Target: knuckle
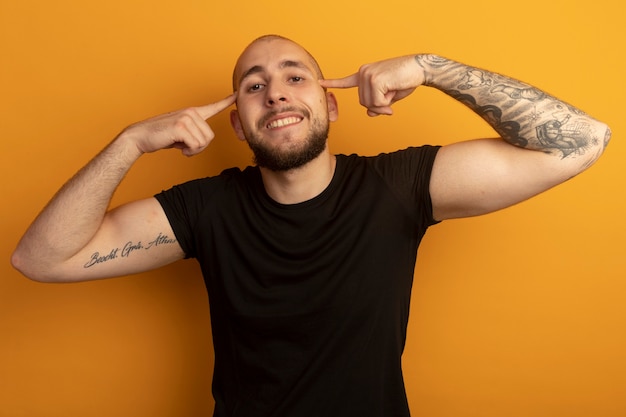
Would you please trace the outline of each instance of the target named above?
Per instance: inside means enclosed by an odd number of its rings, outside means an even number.
[[[178,113],[173,121],[173,125],[175,129],[180,130],[186,130],[194,124],[195,116],[195,110],[191,109],[185,109]]]
[[[197,116],[197,111],[195,107],[188,107],[181,110],[181,115],[188,117],[194,117],[196,114]]]
[[[195,118],[197,113],[196,112],[193,108],[187,108],[182,110],[176,115],[175,124],[177,125],[181,124],[183,125],[187,125],[192,122]]]

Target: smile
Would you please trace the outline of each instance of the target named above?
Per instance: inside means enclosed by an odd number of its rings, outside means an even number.
[[[298,117],[293,116],[284,118],[273,120],[265,126],[269,129],[274,129],[298,123],[302,121],[302,117]]]

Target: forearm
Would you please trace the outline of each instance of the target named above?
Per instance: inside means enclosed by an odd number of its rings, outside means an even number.
[[[425,73],[425,84],[440,90],[466,105],[488,122],[505,141],[516,146],[557,155],[562,158],[573,157],[582,157],[586,166],[599,157],[610,139],[610,131],[607,126],[599,122],[578,109],[561,101],[530,85],[486,70],[470,67],[463,64],[434,55],[419,55],[415,58]]]
[[[141,154],[135,145],[125,141],[122,135],[112,142],[73,177],[59,190],[30,226],[19,243],[13,256],[13,264],[28,275],[41,272],[68,259],[86,245],[94,236],[102,222],[114,192],[132,165]]]
[[[106,212],[113,194],[132,165],[142,154],[170,148],[179,148],[184,155],[191,156],[203,151],[215,135],[205,120],[234,104],[237,94],[233,94],[217,102],[199,107],[193,107],[160,115],[129,126],[108,146],[62,187],[28,229],[16,248],[11,259],[13,266],[30,278],[47,281],[57,281],[93,279],[127,273],[134,273],[153,268],[182,257],[182,251],[178,245],[159,245],[173,249],[159,251],[161,255],[147,257],[105,268],[83,275],[82,270],[90,267],[89,258],[96,259],[102,248],[115,248],[122,242],[137,241],[149,241],[164,234],[172,235],[171,227],[161,207],[155,199],[144,199],[126,204],[113,212]],[[176,243],[175,239],[168,239],[166,243]]]

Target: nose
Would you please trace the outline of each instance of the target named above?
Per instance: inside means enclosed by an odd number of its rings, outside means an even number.
[[[268,97],[267,100],[267,105],[270,106],[274,106],[274,105],[279,103],[280,102],[285,102],[288,100],[284,97],[280,96],[281,97]]]
[[[277,83],[273,83],[267,88],[266,103],[267,106],[272,107],[278,104],[283,103],[288,101],[287,96],[281,86],[276,84]]]

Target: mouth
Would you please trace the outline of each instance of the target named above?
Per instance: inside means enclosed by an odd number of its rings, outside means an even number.
[[[282,109],[276,109],[267,113],[264,117],[262,117],[258,124],[259,129],[275,130],[299,124],[305,119],[310,117],[310,113],[307,109],[290,106]]]
[[[300,116],[288,116],[285,117],[273,119],[268,122],[265,127],[270,130],[292,125],[299,123],[304,119]]]

